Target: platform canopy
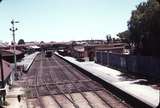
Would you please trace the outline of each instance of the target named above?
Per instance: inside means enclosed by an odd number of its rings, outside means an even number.
[[[11,50],[2,50],[1,52],[3,57],[4,56],[13,56],[14,54],[14,50],[10,49]],[[18,50],[15,50],[15,54],[18,55],[22,54],[22,52]]]
[[[39,49],[40,47],[36,45],[32,45],[34,46],[29,46],[29,48],[35,49]]]

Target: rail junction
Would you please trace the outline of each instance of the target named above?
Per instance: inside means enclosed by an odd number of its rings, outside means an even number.
[[[78,70],[70,64],[55,55],[51,57],[45,57],[45,53],[40,53],[35,59],[29,70],[27,74],[23,76],[23,80],[20,84],[24,87],[26,88],[26,89],[28,108],[131,108],[131,106],[126,103],[113,94],[105,88],[99,83],[93,80],[89,77]]]

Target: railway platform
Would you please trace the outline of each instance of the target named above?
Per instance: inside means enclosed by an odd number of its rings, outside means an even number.
[[[9,108],[27,108],[27,106],[25,94],[25,90],[21,87],[18,85],[18,83],[20,80],[16,81],[14,81],[13,87],[9,90],[7,90],[6,99],[7,105],[2,107]],[[35,53],[28,55],[25,56],[21,62],[17,62],[17,65],[23,65],[24,67],[24,71],[28,71],[34,60],[39,53],[40,52],[35,52]],[[21,95],[22,97],[20,104],[17,99],[17,95]]]
[[[24,71],[28,71],[28,70],[32,64],[35,58],[40,52],[35,52],[35,53],[28,55],[25,56],[21,62],[17,62],[17,65],[23,65],[24,67]]]
[[[25,94],[25,90],[21,87],[13,87],[7,94],[6,99],[7,105],[2,107],[6,108],[27,108],[27,106]],[[21,100],[22,101],[18,102],[17,96],[20,95],[21,95]]]

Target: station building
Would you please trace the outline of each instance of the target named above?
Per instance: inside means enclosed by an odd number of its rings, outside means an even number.
[[[1,54],[2,54],[4,60],[10,63],[14,63],[14,50],[10,49],[11,50],[1,50]],[[17,61],[21,60],[24,56],[24,53],[18,50],[15,50],[16,58]]]
[[[0,69],[0,102],[2,102],[3,95],[4,96],[5,96],[7,92],[8,92],[11,85],[12,85],[13,79],[13,70],[11,65],[9,64],[11,63],[6,62],[8,61],[2,60],[3,71],[1,71],[1,66]],[[3,81],[2,79],[3,76]]]

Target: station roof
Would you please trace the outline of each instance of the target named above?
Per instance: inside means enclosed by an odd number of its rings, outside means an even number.
[[[14,50],[10,49],[11,50],[2,50],[1,52],[3,57],[4,56],[13,56],[14,52]],[[18,55],[22,54],[22,52],[18,50],[16,50],[15,49],[15,54]]]
[[[7,61],[2,60],[3,64],[3,70],[4,76],[4,80],[9,76],[12,71],[12,67],[11,67],[10,63],[6,62]],[[2,81],[1,72],[1,66],[0,69],[0,81]]]
[[[110,43],[108,44],[88,44],[84,45],[87,47],[89,46],[98,47],[107,47],[120,46],[126,46],[128,44],[124,43]]]
[[[34,46],[30,46],[28,47],[34,49],[38,49],[41,48],[36,45],[32,45]]]
[[[121,47],[106,47],[96,48],[96,50],[113,50],[120,49],[124,49],[126,47],[122,46],[119,46]]]
[[[4,48],[9,46],[5,43],[0,42],[0,48]]]
[[[75,50],[79,52],[84,52],[85,51],[84,46],[75,46],[74,49]]]

